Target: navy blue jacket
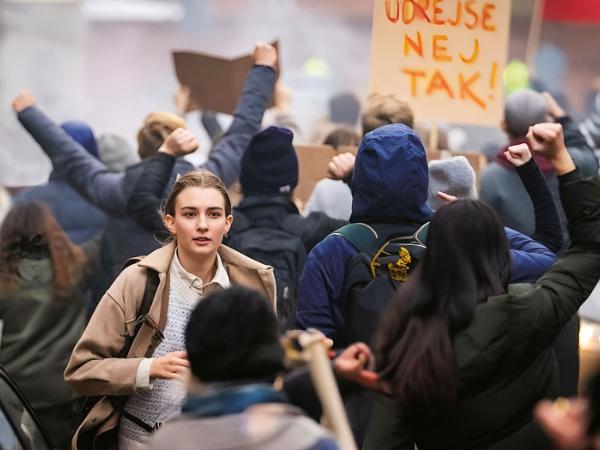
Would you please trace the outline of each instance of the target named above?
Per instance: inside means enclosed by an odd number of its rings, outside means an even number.
[[[56,219],[58,223],[73,243],[80,244],[102,234],[107,224],[106,216],[102,211],[83,198],[55,170],[51,175],[47,184],[35,187],[14,197],[15,203],[24,203],[32,201],[39,201],[46,204]]]
[[[410,129],[402,125],[388,125],[375,130],[365,136],[358,150],[352,181],[353,200],[351,222],[362,222],[370,224],[396,224],[403,229],[415,231],[432,217],[432,210],[426,205],[428,188],[428,168],[424,149],[418,136]],[[344,300],[342,296],[347,262],[359,251],[342,236],[330,235],[309,253],[300,282],[297,312],[297,323],[302,328],[316,328],[335,341],[338,333],[344,326]],[[516,231],[506,229],[511,250],[512,276],[511,282],[535,281],[557,260],[556,255],[543,245]]]
[[[54,168],[47,183],[33,188],[25,192],[20,193],[13,198],[16,203],[25,203],[33,201],[40,201],[47,205],[61,227],[75,244],[80,244],[100,235],[106,226],[107,221],[103,212],[83,198],[69,185],[63,168],[59,166]],[[61,128],[85,149],[89,154],[97,159],[99,158],[98,147],[92,130],[86,123],[75,121],[71,121],[62,123]]]
[[[105,212],[110,217],[102,247],[103,266],[110,274],[111,280],[119,272],[124,261],[131,257],[148,254],[161,245],[160,241],[149,231],[139,225],[127,213],[127,202],[144,169],[146,161],[142,161],[119,173],[110,172],[102,163],[90,155],[75,141],[36,107],[29,107],[19,114],[19,120],[50,158],[54,167],[62,167],[69,182],[82,196]],[[252,137],[260,128],[263,114],[271,99],[275,78],[275,72],[271,67],[254,65],[248,73],[242,95],[237,106],[232,124],[223,137],[215,146],[208,160],[202,167],[218,175],[226,185],[230,185],[238,178],[241,158]],[[166,192],[169,191],[177,175],[186,173],[196,168],[185,159],[177,159]]]

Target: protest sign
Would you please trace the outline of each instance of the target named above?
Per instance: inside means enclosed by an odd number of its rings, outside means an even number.
[[[190,88],[190,95],[187,112],[199,109],[232,114],[241,95],[246,76],[253,63],[252,55],[248,54],[237,58],[229,59],[202,53],[183,51],[172,52],[176,76],[180,84]],[[278,47],[278,43],[274,41],[271,45]]]
[[[439,120],[454,123],[464,123],[478,125],[496,125],[501,121],[503,105],[502,73],[507,58],[511,0],[374,0],[370,86],[370,93],[391,94],[407,101],[413,109],[418,120]]]
[[[356,147],[346,146],[341,147],[337,150],[331,146],[327,145],[296,145],[295,147],[298,158],[299,168],[299,182],[295,192],[295,197],[299,198],[303,203],[306,203],[317,182],[324,178],[327,178],[327,171],[328,165],[331,160],[336,154],[345,152],[356,153]]]

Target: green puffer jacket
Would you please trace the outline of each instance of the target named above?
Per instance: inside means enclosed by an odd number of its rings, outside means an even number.
[[[390,400],[381,398],[377,403],[371,418],[363,450],[413,450],[415,443],[420,450],[475,449],[543,449],[551,447],[532,417],[533,406],[541,399],[557,397],[558,373],[551,344],[563,327],[572,317],[591,292],[600,277],[600,177],[581,179],[577,171],[559,177],[562,202],[568,219],[572,242],[570,249],[534,286],[519,285],[511,287],[508,294],[489,298],[487,302],[477,307],[471,324],[455,337],[453,342],[459,379],[459,401],[452,414],[436,418],[426,418],[412,415]]]

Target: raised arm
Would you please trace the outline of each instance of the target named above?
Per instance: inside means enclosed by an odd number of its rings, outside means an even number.
[[[516,346],[528,345],[549,345],[575,313],[594,288],[600,275],[600,179],[596,177],[582,180],[565,146],[562,137],[562,127],[558,124],[540,124],[533,127],[529,135],[534,150],[538,147],[544,151],[544,155],[552,162],[559,177],[561,198],[568,220],[572,243],[568,251],[539,281],[535,291],[515,299],[510,296],[507,301],[519,301],[520,313],[515,320],[522,320],[524,328],[515,326],[517,336],[512,336]],[[516,344],[523,337],[526,343]]]
[[[579,170],[582,176],[592,176],[598,174],[598,161],[594,153],[593,148],[589,145],[582,132],[572,119],[548,92],[543,93],[546,100],[549,114],[558,124],[562,125],[565,145],[567,150],[571,156],[575,165]]]
[[[534,208],[535,222],[535,230],[531,238],[547,247],[552,251],[556,253],[562,248],[563,242],[563,236],[558,211],[553,199],[552,194],[542,173],[532,156],[529,148],[527,144],[521,144],[509,147],[505,154],[508,160],[515,166],[520,179],[528,193],[531,199]]]
[[[203,167],[219,176],[227,187],[236,181],[239,175],[242,155],[247,148],[252,138],[260,129],[263,115],[272,97],[276,74],[277,53],[274,47],[268,44],[258,43],[253,54],[255,64],[248,73],[242,94],[235,111],[233,121],[223,136],[215,145],[208,160]]]
[[[156,154],[143,162],[144,166],[142,174],[132,192],[127,205],[127,211],[136,221],[139,225],[151,231],[161,230],[164,226],[158,212],[175,163],[176,158],[194,152],[198,147],[195,137],[190,131],[180,128],[173,131],[167,138]]]
[[[310,251],[299,284],[297,310],[296,314],[297,324],[301,329],[315,328],[334,341],[334,346],[339,347],[341,339],[343,339],[345,300],[342,295],[346,264],[349,258],[356,252],[353,246],[345,238],[338,236],[329,236]]]
[[[108,171],[103,163],[91,155],[78,143],[73,139],[57,124],[50,119],[37,107],[35,98],[28,92],[23,92],[16,97],[13,102],[13,108],[20,122],[51,160],[54,167],[60,167],[64,171],[69,182],[84,198],[103,210],[110,213],[124,213],[126,208],[126,201],[122,186],[124,173],[115,173]]]

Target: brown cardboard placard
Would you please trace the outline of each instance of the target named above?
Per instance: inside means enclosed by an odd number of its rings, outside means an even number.
[[[408,102],[419,120],[437,120],[453,123],[464,123],[476,125],[497,125],[501,119],[504,101],[502,75],[508,52],[511,0],[452,0],[425,2],[410,0],[374,0],[369,92],[383,95],[393,95]]]
[[[296,152],[298,157],[299,167],[299,183],[295,190],[295,197],[300,199],[304,205],[309,198],[317,182],[324,178],[327,178],[327,171],[328,165],[332,158],[337,154],[347,152],[356,154],[356,147],[348,146],[338,147],[337,150],[331,146],[327,145],[295,145]]]
[[[180,84],[190,88],[190,97],[187,112],[200,109],[232,114],[241,95],[246,76],[253,63],[253,59],[251,54],[244,55],[236,58],[230,59],[204,53],[185,51],[173,51],[172,54],[176,76]],[[274,45],[279,53],[278,42],[276,41],[270,44]],[[277,71],[279,75],[279,61]]]

